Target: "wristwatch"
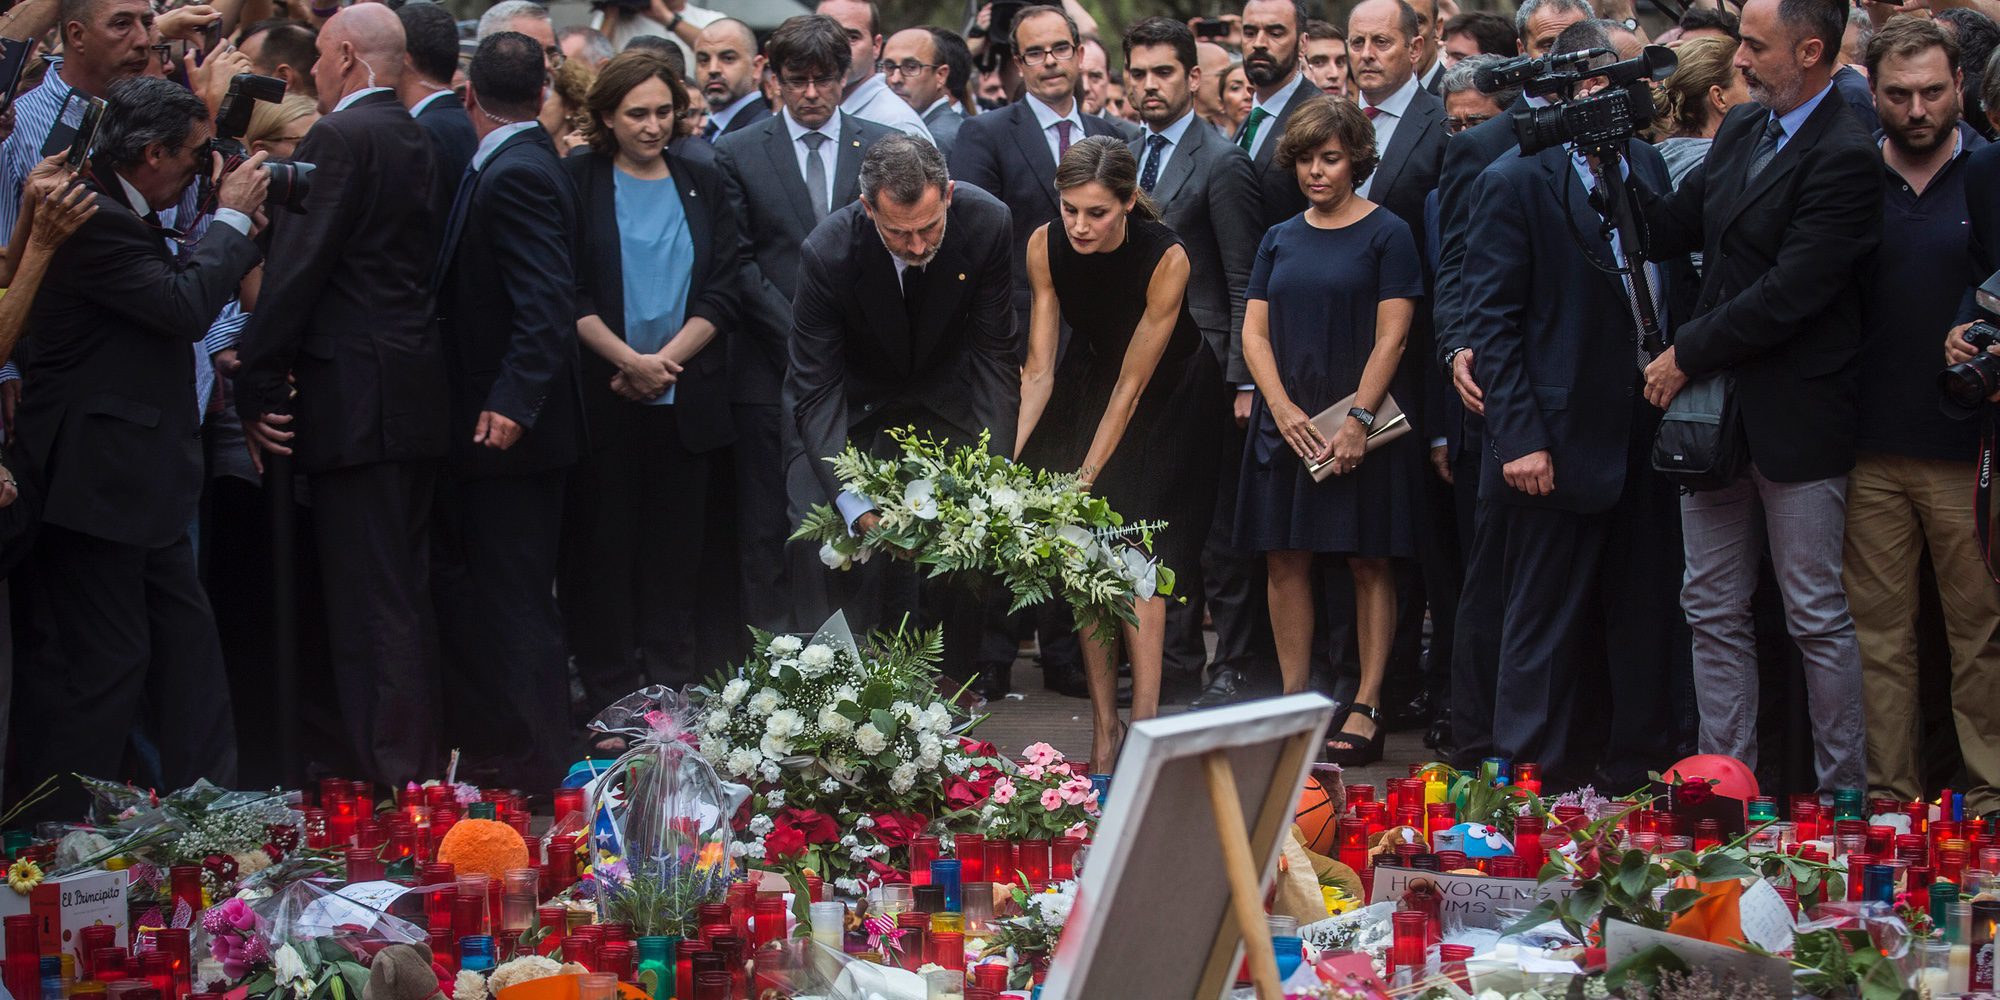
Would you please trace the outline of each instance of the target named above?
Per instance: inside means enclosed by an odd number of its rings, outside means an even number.
[[[1374,413],[1368,409],[1356,406],[1350,409],[1347,415],[1355,419],[1367,430],[1371,430],[1376,418]]]
[[[676,30],[684,18],[679,12],[670,11],[673,19],[664,26],[670,31]]]
[[[1461,345],[1453,348],[1444,356],[1444,362],[1443,367],[1448,378],[1451,375],[1455,358],[1459,353],[1470,350],[1470,347]]]

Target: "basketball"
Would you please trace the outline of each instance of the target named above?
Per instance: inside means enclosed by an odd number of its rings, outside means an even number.
[[[1295,813],[1295,822],[1300,829],[1306,847],[1311,851],[1324,857],[1334,857],[1337,849],[1337,822],[1340,809],[1337,798],[1322,785],[1319,776],[1311,775],[1307,779]]]

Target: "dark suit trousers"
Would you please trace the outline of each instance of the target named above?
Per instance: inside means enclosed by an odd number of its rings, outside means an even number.
[[[561,779],[568,757],[564,743],[568,725],[567,653],[554,593],[561,532],[565,469],[530,474],[462,479],[447,474],[440,478],[433,528],[433,586],[446,667],[447,727],[452,743],[499,765],[503,783],[539,789]]]
[[[709,534],[714,456],[687,451],[681,439],[674,405],[627,405],[614,434],[610,444],[587,453],[570,472],[558,588],[565,630],[590,706],[604,706],[651,681],[677,687],[706,677],[723,662],[701,658],[697,638],[703,631],[703,570],[716,560]]]
[[[1455,481],[1453,488],[1465,557],[1465,568],[1453,632],[1449,697],[1452,713],[1452,736],[1457,749],[1453,763],[1466,769],[1492,753],[1492,720],[1503,609],[1499,587],[1505,540],[1505,523],[1494,506],[1478,500],[1482,460],[1490,460],[1480,417],[1467,414],[1463,443],[1453,465]]]
[[[161,549],[127,545],[44,524],[36,541],[29,581],[53,631],[54,669],[26,669],[16,679],[13,723],[16,769],[28,788],[50,774],[78,773],[107,778],[124,777],[128,736],[143,729],[155,738],[162,780],[177,788],[204,777],[226,788],[235,785],[237,754],[228,682],[212,610],[198,579],[193,547],[187,535]],[[64,781],[64,790],[37,808],[37,815],[69,815],[84,804],[81,790]]]
[[[816,628],[821,622],[795,621],[793,594],[787,580],[787,541],[792,530],[787,508],[787,486],[781,432],[781,407],[775,404],[733,403],[737,437],[734,451],[735,499],[740,549],[741,607],[744,620],[751,626],[777,632]]]
[[[387,788],[434,774],[439,762],[439,673],[431,590],[430,518],[437,473],[432,462],[381,462],[313,474],[309,477],[334,675],[349,741],[368,778]]]
[[[1178,580],[1176,590],[1189,598],[1188,606],[1168,604],[1167,671],[1189,670],[1198,678],[1205,656],[1200,628],[1201,606],[1204,601],[1216,635],[1215,664],[1240,670],[1253,685],[1276,687],[1275,654],[1271,644],[1263,558],[1259,554],[1243,552],[1232,545],[1245,433],[1231,421],[1221,437],[1215,512],[1201,555],[1199,590]]]

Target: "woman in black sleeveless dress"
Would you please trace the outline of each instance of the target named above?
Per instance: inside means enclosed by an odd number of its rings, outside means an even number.
[[[1055,174],[1061,208],[1060,224],[1045,225],[1032,236],[1027,255],[1034,294],[1028,362],[1024,368],[1017,448],[1022,462],[1056,471],[1076,471],[1084,487],[1107,500],[1127,521],[1166,521],[1169,527],[1154,535],[1154,555],[1190,583],[1197,578],[1199,557],[1213,511],[1217,463],[1229,405],[1218,364],[1185,306],[1189,262],[1184,248],[1137,186],[1137,161],[1121,141],[1096,136],[1070,146]],[[1157,596],[1137,601],[1137,625],[1120,629],[1133,674],[1132,719],[1157,715],[1165,625],[1165,600]],[[1093,708],[1093,767],[1108,772],[1123,736],[1117,712],[1114,637],[1080,636]],[[1073,329],[1059,368],[1056,363],[1062,321]]]

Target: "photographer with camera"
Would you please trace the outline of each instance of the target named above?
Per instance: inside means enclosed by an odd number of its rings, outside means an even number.
[[[1844,575],[1861,652],[1870,788],[1881,793],[1916,799],[1924,792],[1918,748],[1917,578],[1921,551],[1931,556],[1951,648],[1959,746],[1974,783],[1966,794],[1967,810],[1983,814],[2000,806],[2000,701],[1971,693],[2000,681],[2000,590],[1988,579],[1978,548],[1966,487],[1974,481],[1980,422],[1952,420],[1938,406],[1938,360],[1932,337],[1955,316],[1963,286],[1962,264],[1967,254],[1967,165],[1985,142],[1960,116],[1959,48],[1954,38],[1932,21],[1900,15],[1880,27],[1867,47],[1866,65],[1883,131],[1881,153],[1887,184],[1882,242],[1866,270],[1860,366],[1870,374],[1870,391],[1862,396],[1857,462],[1849,480]]]
[[[1860,656],[1841,575],[1848,472],[1853,468],[1859,408],[1855,363],[1860,344],[1862,263],[1881,237],[1883,192],[1882,159],[1830,84],[1847,16],[1844,0],[1750,0],[1743,9],[1736,63],[1755,100],[1728,113],[1704,162],[1669,196],[1664,186],[1649,186],[1646,215],[1660,254],[1702,251],[1704,276],[1693,314],[1680,321],[1674,344],[1647,368],[1646,396],[1666,408],[1693,378],[1728,401],[1719,408],[1746,461],[1725,486],[1690,494],[1681,501],[1687,565],[1681,603],[1694,634],[1694,669],[1701,716],[1701,752],[1725,754],[1756,767],[1759,669],[1751,617],[1760,539],[1767,539],[1790,633],[1804,660],[1820,789],[1862,787],[1865,781]]]
[[[198,343],[260,254],[252,238],[262,225],[267,176],[257,155],[220,176],[216,220],[199,242],[176,257],[164,238],[157,213],[177,204],[198,175],[221,169],[208,147],[208,109],[199,97],[165,79],[133,78],[112,85],[88,181],[98,209],[56,253],[27,322],[30,333],[19,352],[25,385],[19,446],[22,480],[43,511],[32,562],[34,586],[46,605],[63,669],[23,671],[18,679],[16,751],[26,774],[73,768],[118,769],[126,751],[123,735],[141,728],[174,736],[158,742],[163,780],[184,783],[202,777],[228,785],[236,775],[235,737],[213,613],[199,582],[188,528],[197,513],[203,478],[191,345]],[[43,805],[60,815],[80,794]]]
[[[1650,352],[1637,296],[1646,295],[1655,317],[1667,300],[1666,269],[1649,262],[1634,268],[1624,232],[1608,224],[1617,217],[1591,156],[1628,170],[1631,180],[1664,187],[1668,176],[1660,154],[1633,134],[1652,109],[1643,81],[1607,87],[1604,75],[1614,59],[1608,22],[1587,19],[1562,31],[1556,53],[1597,53],[1568,80],[1562,108],[1575,109],[1595,100],[1623,101],[1639,115],[1603,133],[1523,148],[1523,156],[1501,158],[1474,180],[1462,272],[1463,332],[1480,386],[1493,458],[1483,464],[1479,497],[1504,539],[1504,556],[1494,564],[1502,604],[1498,684],[1490,722],[1493,754],[1542,763],[1545,780],[1562,787],[1594,782],[1600,787],[1631,787],[1680,750],[1683,737],[1671,713],[1673,678],[1687,674],[1685,627],[1657,609],[1672,602],[1681,573],[1672,485],[1648,467],[1658,413],[1637,392]],[[1577,745],[1576,691],[1607,683],[1611,696],[1607,746]],[[1542,93],[1554,73],[1527,82]],[[1584,682],[1585,671],[1601,671],[1605,681]]]
[[[434,769],[438,672],[426,623],[430,619],[427,528],[436,460],[446,452],[446,397],[443,349],[431,315],[431,278],[443,223],[430,212],[433,147],[393,91],[405,69],[405,35],[397,14],[381,4],[359,4],[336,13],[319,36],[314,69],[322,117],[296,149],[296,160],[317,165],[300,212],[281,213],[274,226],[261,294],[242,337],[236,403],[254,457],[292,454],[296,470],[309,478],[324,589],[332,670],[355,764],[373,780],[401,782]]]

